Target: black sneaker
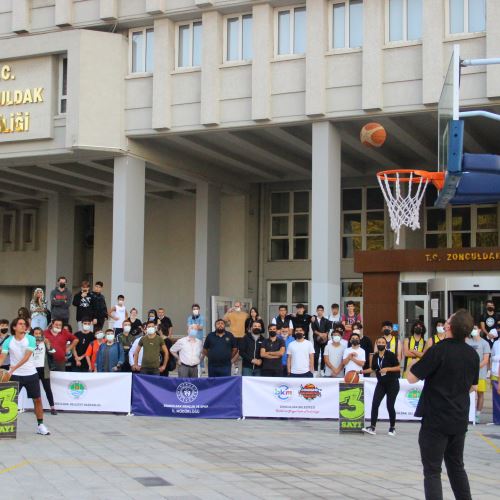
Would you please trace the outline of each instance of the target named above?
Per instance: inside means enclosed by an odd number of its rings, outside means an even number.
[[[394,427],[390,427],[388,433],[389,436],[395,436],[396,434],[396,432]]]
[[[362,431],[371,435],[376,435],[376,431],[375,427],[371,426],[365,428],[363,428]]]

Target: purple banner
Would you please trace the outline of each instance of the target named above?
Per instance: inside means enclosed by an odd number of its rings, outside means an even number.
[[[195,378],[170,378],[148,375],[134,375],[132,389],[132,413],[139,416],[154,416],[196,418],[220,418],[234,419],[242,417],[242,382],[241,377]]]
[[[500,394],[498,394],[498,387],[499,381],[492,381],[492,394],[493,416],[493,420],[494,424],[499,425],[500,425]]]

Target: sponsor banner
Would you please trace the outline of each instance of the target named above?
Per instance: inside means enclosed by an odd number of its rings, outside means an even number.
[[[16,438],[17,434],[18,397],[19,390],[19,386],[18,382],[7,382],[3,383],[0,383],[0,439],[9,438]]]
[[[93,412],[107,412],[130,413],[131,403],[132,373],[95,373],[59,372],[51,371],[50,376],[51,386],[54,398],[55,408],[59,410]],[[20,407],[26,409],[33,409],[32,400],[27,398],[24,388],[20,394]],[[41,385],[42,401],[45,409],[50,408],[42,386]]]
[[[364,383],[359,383],[355,384],[339,383],[339,428],[340,432],[362,432],[364,425],[365,415],[364,392]]]
[[[260,377],[243,377],[243,416],[250,417],[323,418],[338,418],[338,401],[339,379],[323,378],[282,378]]]
[[[134,375],[133,379],[132,396],[132,411],[134,415],[198,418],[242,418],[242,377],[195,378],[171,378],[147,375]]]

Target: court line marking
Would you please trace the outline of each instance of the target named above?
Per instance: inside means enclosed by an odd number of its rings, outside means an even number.
[[[4,468],[5,469],[0,469],[0,474],[3,474],[30,464],[31,463],[27,460],[25,460],[21,462],[10,467]]]
[[[490,439],[484,435],[480,432],[476,431],[476,434],[480,436],[484,441],[494,449],[496,453],[500,453],[500,447],[499,447]]]

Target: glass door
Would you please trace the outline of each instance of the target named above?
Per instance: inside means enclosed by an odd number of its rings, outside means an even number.
[[[268,284],[268,306],[267,310],[268,316],[268,322],[278,314],[279,304],[287,305],[289,313],[293,313],[298,302],[304,304],[306,311],[311,314],[309,310],[310,292],[309,281],[270,281]]]
[[[400,320],[400,336],[401,340],[410,336],[412,326],[417,320],[424,322],[428,331],[428,302],[425,298],[417,296],[413,297],[407,295],[403,300],[403,307],[401,308],[403,316]]]

